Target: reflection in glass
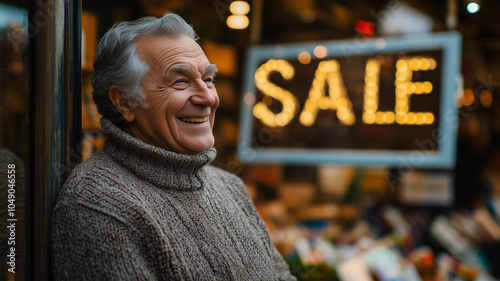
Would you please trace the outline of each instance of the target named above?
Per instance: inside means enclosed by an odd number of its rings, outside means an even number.
[[[22,7],[8,5],[0,2],[0,199],[0,280],[26,280],[30,278],[27,272],[27,226],[29,210],[27,208],[27,181],[26,172],[29,167],[29,152],[32,140],[30,140],[29,103],[29,88],[27,40],[27,10]],[[18,5],[25,2],[21,0]]]

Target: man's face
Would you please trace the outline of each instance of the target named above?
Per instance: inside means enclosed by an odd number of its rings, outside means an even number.
[[[182,36],[178,38],[169,38],[164,36],[156,38],[145,38],[139,42],[137,51],[140,58],[149,65],[150,70],[142,82],[142,89],[149,107],[133,109],[136,118],[130,125],[130,130],[133,135],[146,143],[172,151],[188,154],[197,154],[211,148],[215,141],[212,131],[216,110],[219,104],[219,100],[213,81],[217,70],[215,65],[211,64],[198,44],[192,39],[186,36]]]

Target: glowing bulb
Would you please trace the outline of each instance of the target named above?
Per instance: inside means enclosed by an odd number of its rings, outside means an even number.
[[[467,89],[465,90],[464,91],[464,99],[463,103],[465,106],[469,106],[473,104],[475,99],[475,97],[473,91],[471,89]]]
[[[471,3],[468,3],[467,7],[467,11],[470,13],[475,13],[479,11],[480,9],[480,7],[478,3],[474,2],[469,2]]]
[[[483,89],[480,94],[480,101],[483,106],[483,107],[487,108],[491,106],[492,104],[493,97],[491,92],[489,90],[485,89]]]
[[[367,124],[371,124],[375,123],[376,119],[376,115],[371,113],[364,113],[363,116],[363,121]]]
[[[383,39],[377,39],[375,43],[377,49],[384,49],[386,46],[386,41]]]
[[[232,14],[237,15],[245,15],[250,11],[250,7],[248,3],[244,1],[235,1],[231,3],[229,8]]]
[[[424,113],[424,123],[427,124],[432,124],[434,121],[434,115],[431,113]]]
[[[232,29],[245,29],[249,24],[249,18],[244,15],[232,15],[227,18],[227,25]]]
[[[252,92],[248,92],[244,95],[243,99],[245,103],[245,104],[249,105],[253,105],[255,102],[255,96]]]
[[[298,56],[298,59],[300,63],[305,64],[306,64],[310,63],[311,59],[311,56],[309,52],[305,51],[301,52]]]
[[[410,113],[407,113],[406,118],[406,123],[411,125],[416,123],[416,114],[412,112],[408,112]]]
[[[384,116],[386,124],[390,124],[394,123],[395,119],[395,114],[392,112],[385,112],[385,116]]]
[[[312,113],[308,112],[303,112],[300,116],[300,122],[305,126],[311,126],[313,123],[315,118],[314,117]]]
[[[323,46],[319,45],[314,48],[314,55],[318,58],[325,58],[328,53],[327,49]]]
[[[385,118],[384,112],[380,112],[380,111],[376,113],[375,118],[376,116],[375,123],[379,124],[383,124],[385,123],[384,116]]]
[[[427,81],[426,81],[424,82],[423,83],[423,89],[424,93],[430,93],[432,90],[433,86],[431,82]]]
[[[329,108],[330,106],[330,99],[326,97],[323,97],[319,99],[318,104],[319,108],[323,110],[325,110]]]
[[[435,60],[431,58],[430,60],[429,58],[429,70],[432,70],[436,68],[436,62]]]

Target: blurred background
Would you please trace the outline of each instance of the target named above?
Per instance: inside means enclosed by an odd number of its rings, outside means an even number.
[[[216,85],[221,101],[214,130],[218,155],[213,164],[243,178],[276,246],[289,264],[293,274],[300,280],[493,280],[500,277],[500,26],[497,17],[500,12],[500,1],[494,0],[411,0],[359,0],[353,1],[331,0],[177,0],[103,0],[55,1],[0,1],[0,163],[17,163],[16,209],[17,223],[17,274],[8,273],[7,231],[1,233],[1,280],[33,280],[34,276],[51,277],[48,268],[48,219],[60,185],[73,167],[102,148],[106,136],[100,131],[99,115],[92,101],[92,66],[98,40],[114,23],[146,16],[161,16],[168,11],[178,14],[194,27],[206,55],[219,69]],[[345,43],[363,48],[365,42],[387,42],[377,40],[384,37],[409,42],[451,32],[461,36],[457,75],[452,74],[457,89],[450,99],[440,99],[444,94],[437,86],[451,82],[444,79],[447,68],[441,65],[443,53],[413,50],[437,61],[436,71],[419,77],[414,68],[414,81],[430,80],[434,86],[433,99],[423,100],[423,106],[430,105],[437,119],[444,103],[453,108],[452,124],[435,121],[434,128],[452,125],[450,165],[402,165],[316,162],[253,161],[240,155],[242,120],[250,118],[256,128],[270,127],[242,110],[247,105],[262,101],[271,108],[277,101],[255,89],[248,103],[247,85],[254,83],[254,71],[266,61],[253,62],[247,59],[250,50],[261,47],[281,48]],[[340,124],[334,108],[319,112],[316,125],[305,131],[295,128],[289,135],[274,131],[277,137],[284,136],[278,146],[293,143],[292,149],[312,153],[322,138],[330,137],[341,143],[361,142],[354,150],[361,153],[373,150],[371,135],[376,135],[384,150],[390,152],[402,150],[396,143],[410,144],[418,138],[429,138],[431,133],[416,126],[381,126],[366,126],[355,132]],[[383,94],[394,96],[395,62],[412,55],[404,50],[381,55],[372,51],[353,55],[353,63],[346,63],[342,54],[335,57],[340,63],[342,77],[354,110],[362,111],[365,86],[365,62],[371,58],[382,59],[388,87],[380,88],[380,107],[394,108],[394,101],[383,102]],[[287,58],[299,76],[291,87],[275,74],[269,76],[270,81],[292,92],[300,101],[293,120],[298,119],[319,64],[330,57],[301,50],[294,59]],[[7,170],[2,166],[0,173],[1,193],[8,195]],[[2,225],[7,223],[8,202],[2,198],[0,213]],[[276,115],[283,107],[279,105],[273,109]],[[356,120],[365,120],[359,112]]]

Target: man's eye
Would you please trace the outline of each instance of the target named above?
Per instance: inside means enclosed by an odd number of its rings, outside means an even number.
[[[214,78],[210,77],[209,78],[205,78],[204,81],[208,84],[214,84],[215,80]]]
[[[188,83],[188,81],[184,79],[181,79],[177,80],[173,83],[175,84],[179,84]]]

